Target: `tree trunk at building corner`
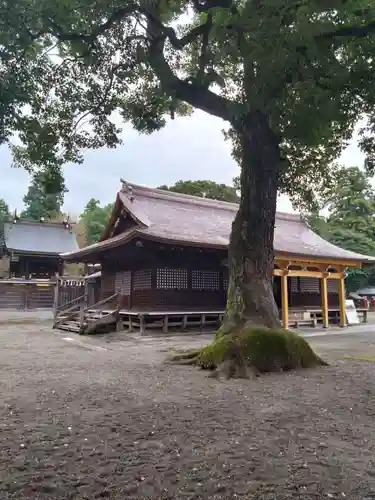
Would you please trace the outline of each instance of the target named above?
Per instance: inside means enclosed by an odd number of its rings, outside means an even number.
[[[255,111],[245,119],[237,129],[242,149],[241,182],[241,199],[238,212],[232,226],[228,257],[229,281],[226,320],[222,332],[230,333],[233,328],[241,325],[280,328],[279,316],[273,293],[274,250],[273,245],[278,183],[281,159],[278,140],[270,128],[265,115]]]

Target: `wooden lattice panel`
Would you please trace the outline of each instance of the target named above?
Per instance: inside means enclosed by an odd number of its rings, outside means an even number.
[[[133,286],[134,290],[148,290],[152,288],[152,273],[150,269],[146,270],[141,270],[135,271],[134,276]]]
[[[156,287],[159,289],[179,289],[179,290],[188,288],[188,273],[187,269],[181,268],[164,268],[160,269],[157,269]]]
[[[131,285],[131,271],[122,271],[124,272],[120,272],[116,273],[115,278],[115,289],[116,293],[120,293],[122,295],[130,295]]]
[[[320,293],[320,287],[319,278],[301,277],[300,278],[300,290],[301,292],[314,293]]]
[[[327,282],[327,289],[328,293],[339,293],[339,280],[333,279],[328,279]]]
[[[229,281],[228,277],[224,277],[223,280],[223,287],[225,291],[227,291],[229,286]]]
[[[294,293],[298,293],[299,291],[299,286],[298,277],[291,277],[290,280],[291,292]]]
[[[192,270],[192,289],[205,290],[220,290],[220,273],[216,271],[202,270]]]

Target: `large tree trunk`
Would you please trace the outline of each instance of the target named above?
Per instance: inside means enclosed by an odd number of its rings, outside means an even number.
[[[283,371],[299,368],[310,368],[327,364],[313,352],[307,341],[297,334],[281,329],[278,313],[273,294],[273,277],[274,257],[273,244],[279,171],[281,163],[278,139],[272,132],[265,117],[260,113],[253,113],[239,125],[235,125],[241,144],[242,155],[241,176],[241,199],[239,209],[233,224],[229,250],[228,261],[230,275],[226,317],[213,342],[201,350],[196,350],[178,354],[172,357],[174,361],[185,364],[194,364],[206,369],[214,370],[212,376],[239,377],[250,377],[264,372]]]
[[[228,257],[229,281],[226,319],[223,332],[230,333],[235,325],[262,326],[279,329],[280,324],[278,312],[273,293],[273,279],[274,257],[273,244],[279,172],[281,160],[278,140],[270,128],[266,118],[261,112],[253,112],[236,127],[241,147],[242,156],[241,173],[241,198],[238,212],[232,226]]]

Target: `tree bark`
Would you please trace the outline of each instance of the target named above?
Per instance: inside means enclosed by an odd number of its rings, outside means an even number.
[[[261,112],[253,112],[235,126],[241,146],[242,158],[240,181],[241,195],[239,209],[232,226],[228,256],[229,278],[226,319],[222,333],[231,333],[236,326],[263,326],[271,328],[280,328],[279,316],[273,293],[274,248],[273,244],[280,161],[279,141],[270,128],[266,117]]]

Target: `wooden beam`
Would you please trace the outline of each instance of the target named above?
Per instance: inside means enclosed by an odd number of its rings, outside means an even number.
[[[296,263],[304,263],[304,265],[309,265],[313,266],[314,264],[318,264],[327,263],[328,266],[332,267],[337,268],[337,264],[343,266],[344,268],[349,267],[362,268],[362,262],[348,260],[336,259],[320,258],[306,257],[290,254],[292,255],[278,254],[275,257],[276,264],[278,261],[282,261],[289,260],[293,265]]]
[[[282,317],[283,327],[288,330],[289,324],[288,303],[288,278],[286,274],[284,273],[281,277],[281,284],[282,306]]]
[[[283,276],[286,272],[288,277],[301,277],[322,278],[327,274],[326,272],[318,271],[296,270],[291,270],[285,271],[281,269],[274,269],[273,273],[275,277],[276,276]],[[343,273],[329,273],[329,279],[335,279],[339,280],[343,278]]]
[[[346,318],[345,297],[345,284],[344,277],[342,277],[339,282],[339,294],[340,314],[340,326],[345,328],[346,324]]]
[[[329,324],[328,309],[328,292],[327,281],[327,277],[323,277],[322,279],[321,277],[321,292],[322,308],[322,312],[323,328],[328,328]]]

